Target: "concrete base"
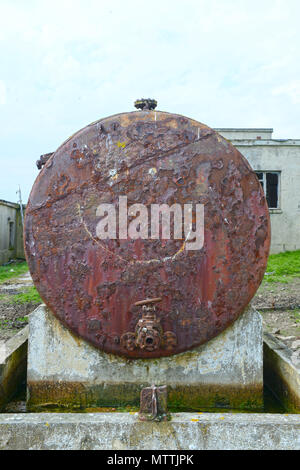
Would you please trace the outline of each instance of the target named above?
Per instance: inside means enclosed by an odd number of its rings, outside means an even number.
[[[137,416],[124,413],[38,413],[34,414],[0,414],[0,449],[13,450],[164,450],[255,450],[300,450],[300,415],[254,414],[180,413],[173,415],[171,421],[158,423],[152,422],[139,422]]]
[[[264,332],[264,381],[269,388],[283,405],[288,412],[295,413],[300,413],[300,367],[299,360],[295,360],[293,351],[271,334]]]
[[[28,409],[37,411],[47,407],[85,408],[110,406],[139,405],[140,388],[154,384],[168,386],[168,405],[170,409],[184,411],[205,408],[262,409],[263,403],[263,369],[262,322],[259,313],[250,306],[236,322],[217,337],[196,349],[169,357],[156,359],[138,359],[130,360],[102,352],[72,334],[42,304],[30,317],[29,349],[28,354]]]
[[[22,381],[26,378],[27,355],[28,325],[14,336],[7,341],[0,342],[0,411],[15,393]]]

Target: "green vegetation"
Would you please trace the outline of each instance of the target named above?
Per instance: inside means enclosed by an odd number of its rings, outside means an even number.
[[[11,304],[19,304],[34,303],[38,304],[42,303],[42,300],[39,295],[35,287],[33,286],[25,289],[24,291],[17,294],[13,295],[4,294],[0,295],[0,300]]]
[[[294,318],[296,323],[300,323],[300,310],[291,310],[290,313]]]
[[[275,254],[270,255],[269,258],[267,268],[264,277],[264,282],[276,282],[287,283],[295,277],[300,277],[300,250],[295,251],[288,251],[283,253]]]
[[[16,277],[27,272],[28,270],[28,266],[26,262],[24,261],[15,261],[15,262],[5,265],[0,266],[0,283],[2,283],[8,280],[9,279]]]
[[[42,302],[42,301],[35,287],[33,286],[28,288],[22,292],[13,296],[10,297],[12,297],[10,301],[12,303],[24,304],[27,303],[36,303],[38,304]]]
[[[14,320],[8,319],[1,319],[0,322],[0,328],[3,329],[9,328],[9,329],[15,326],[18,324],[24,325],[28,323],[28,317],[26,316],[22,316],[24,317],[20,317]]]
[[[0,295],[0,300],[12,304],[19,304],[34,303],[38,304],[42,302],[42,301],[35,287],[31,286],[21,290],[19,293],[11,295],[10,293]],[[0,266],[0,284],[10,279],[12,279],[24,274],[28,271],[28,264],[24,261],[15,261],[7,265]]]

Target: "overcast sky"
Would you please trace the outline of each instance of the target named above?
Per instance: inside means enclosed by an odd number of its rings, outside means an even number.
[[[133,110],[133,100],[142,97],[151,97],[158,100],[158,109],[182,114],[196,119],[212,127],[274,127],[274,138],[300,138],[300,57],[300,2],[296,0],[60,0],[0,0],[0,199],[17,201],[16,190],[20,182],[24,203],[38,172],[34,164],[41,154],[53,151],[69,136],[92,121],[115,113]]]

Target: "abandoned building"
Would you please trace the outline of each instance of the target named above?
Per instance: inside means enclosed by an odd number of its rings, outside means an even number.
[[[271,223],[271,253],[275,253],[300,249],[300,140],[292,139],[272,139],[273,129],[263,128],[245,128],[220,128],[214,129],[231,142],[245,156],[256,173],[262,185],[265,192],[269,208]]]
[[[23,244],[23,229],[20,205],[15,203],[9,202],[4,200],[0,200],[0,265],[7,263],[11,259],[19,258],[24,259],[25,258]]]

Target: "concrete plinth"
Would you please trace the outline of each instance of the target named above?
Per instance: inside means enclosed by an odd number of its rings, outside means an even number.
[[[32,413],[27,414],[0,414],[0,450],[126,450],[167,450],[166,454],[170,454],[169,450],[182,450],[186,451],[203,450],[300,450],[300,416],[296,415],[232,413],[177,413],[172,415],[172,419],[167,422],[139,422],[137,416],[126,413]],[[192,464],[200,466],[203,460],[199,461],[195,457]],[[143,462],[138,468],[144,468]],[[174,469],[174,464],[168,466]],[[112,458],[115,453],[111,452]]]
[[[262,323],[260,314],[249,306],[236,322],[218,336],[207,343],[191,351],[158,359],[127,359],[102,352],[70,333],[43,304],[31,314],[29,324],[28,379],[28,410],[36,410],[51,407],[88,408],[110,406],[139,405],[140,388],[154,384],[168,386],[168,405],[171,410],[194,410],[206,408],[261,409],[263,402],[263,368]]]

